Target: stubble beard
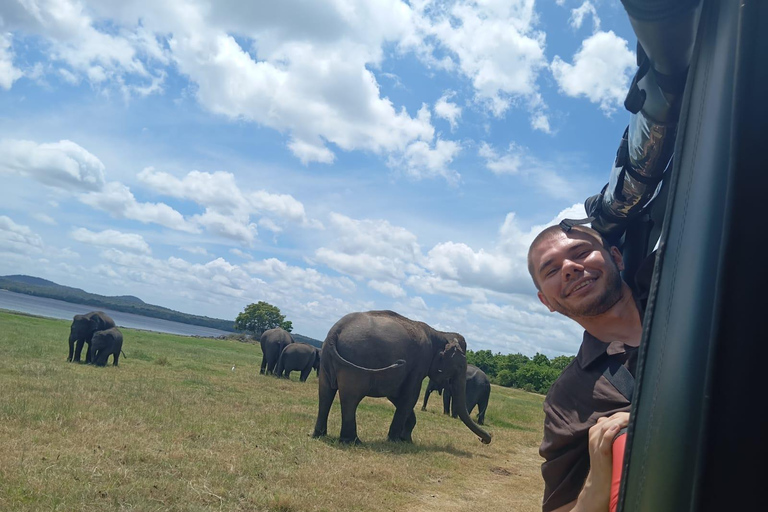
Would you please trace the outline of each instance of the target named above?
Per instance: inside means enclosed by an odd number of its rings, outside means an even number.
[[[592,300],[584,303],[573,306],[569,306],[561,303],[559,312],[570,318],[583,317],[592,317],[600,315],[608,311],[622,299],[622,281],[618,267],[614,263],[603,276],[605,283],[605,287],[603,292]]]

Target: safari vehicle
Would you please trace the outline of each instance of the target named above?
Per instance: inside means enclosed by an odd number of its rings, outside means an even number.
[[[768,0],[705,0],[697,1],[623,0],[624,5],[647,10],[652,21],[653,9],[673,10],[683,4],[697,4],[696,27],[674,144],[674,160],[664,174],[664,191],[631,222],[621,237],[626,249],[647,254],[657,244],[657,256],[646,310],[617,510],[631,512],[768,510],[762,491],[768,471],[764,470],[768,451],[768,422],[766,418],[768,343],[768,267],[762,243],[766,238],[762,201],[768,201]],[[639,39],[638,25],[632,22]]]

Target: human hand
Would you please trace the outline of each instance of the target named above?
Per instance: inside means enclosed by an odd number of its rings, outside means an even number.
[[[607,511],[609,507],[612,467],[613,460],[612,451],[613,440],[620,430],[628,425],[629,413],[621,412],[608,417],[602,417],[598,419],[596,424],[589,429],[589,437],[590,470],[578,500],[579,510],[590,511]]]

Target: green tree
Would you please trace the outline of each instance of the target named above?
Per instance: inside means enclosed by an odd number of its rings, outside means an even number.
[[[517,386],[527,391],[531,391],[543,394],[547,393],[550,387],[560,374],[560,371],[554,369],[549,366],[543,366],[532,362],[522,366],[516,371],[514,376]]]
[[[498,372],[495,379],[495,383],[502,386],[507,387],[515,387],[515,378],[514,373],[508,369],[503,369]]]
[[[250,304],[237,316],[234,326],[236,330],[248,332],[256,336],[260,336],[265,331],[273,328],[280,327],[289,332],[292,330],[292,322],[285,320],[285,316],[281,314],[279,308],[263,301],[254,304]]]
[[[474,352],[475,351],[467,350],[467,360],[468,364],[473,364],[479,368],[490,377],[494,377],[497,371],[496,366],[496,358],[490,350],[482,350]]]
[[[551,360],[551,367],[561,372],[575,359],[575,356],[570,356],[562,355],[556,357]]]
[[[542,366],[550,366],[550,362],[547,356],[543,354],[541,354],[537,352],[533,357],[532,359],[532,363]]]
[[[520,353],[514,354],[498,355],[499,360],[497,366],[499,373],[504,370],[507,370],[513,374],[516,372],[519,367],[530,362],[530,358]]]

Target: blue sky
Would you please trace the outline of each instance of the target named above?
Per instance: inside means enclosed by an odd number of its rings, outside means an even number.
[[[241,2],[190,0],[6,0],[0,6],[0,274],[26,273],[106,295],[136,295],[146,301],[190,313],[233,319],[249,303],[264,300],[278,306],[301,334],[321,339],[339,318],[352,311],[391,309],[440,329],[464,333],[471,349],[508,353],[575,354],[580,342],[580,329],[538,303],[524,263],[527,245],[540,229],[565,217],[583,216],[583,200],[603,187],[629,114],[620,106],[634,70],[634,35],[618,0],[487,0],[483,1],[297,0]]]

